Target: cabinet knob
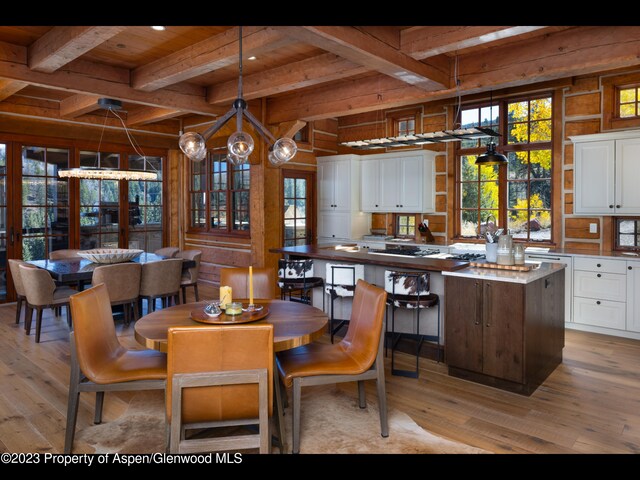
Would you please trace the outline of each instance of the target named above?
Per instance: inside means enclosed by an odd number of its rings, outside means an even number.
[[[630,266],[626,267],[629,269],[627,270],[632,270],[632,267]]]
[[[600,301],[596,301],[596,304],[599,305],[602,303]]]
[[[612,209],[613,207],[613,205],[608,205],[610,206],[608,207]]]
[[[600,278],[601,278],[602,275],[601,274],[597,274],[597,277]]]
[[[397,205],[396,203],[396,207],[399,207],[398,203]]]
[[[375,207],[379,207],[378,203],[377,205],[376,203]]]
[[[402,208],[403,206],[401,203],[400,207]]]
[[[617,209],[621,208],[621,205],[616,205],[616,208],[619,208]]]
[[[601,264],[599,263],[595,266],[600,267],[601,267]]]
[[[490,327],[490,324],[488,323],[487,322],[486,327]]]

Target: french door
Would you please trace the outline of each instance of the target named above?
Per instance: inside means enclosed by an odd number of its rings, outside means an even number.
[[[11,214],[8,207],[8,200],[11,196],[9,190],[11,182],[8,181],[8,171],[11,155],[10,144],[0,141],[0,302],[7,302],[8,292],[8,268],[7,259],[12,257],[13,253],[10,228]]]
[[[311,172],[290,170],[283,170],[283,242],[285,247],[292,246],[310,244],[314,242],[315,210],[315,174]]]

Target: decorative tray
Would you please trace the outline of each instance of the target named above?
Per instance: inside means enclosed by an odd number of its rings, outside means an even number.
[[[138,249],[93,249],[91,250],[86,250],[77,252],[78,256],[86,259],[94,263],[108,264],[128,262],[132,260],[145,251]]]
[[[205,307],[200,307],[191,311],[190,315],[191,319],[200,323],[211,324],[215,325],[222,324],[237,324],[248,323],[260,320],[266,317],[270,313],[268,306],[264,305],[262,309],[251,313],[244,310],[242,314],[234,315],[228,315],[223,312],[218,316],[209,316],[204,312]]]
[[[494,263],[474,261],[470,261],[470,267],[485,268],[496,269],[514,271],[529,271],[537,267],[537,265],[501,265]]]

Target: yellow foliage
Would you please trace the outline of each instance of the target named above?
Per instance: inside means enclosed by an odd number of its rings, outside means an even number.
[[[535,209],[544,208],[542,199],[538,193],[531,195],[530,200],[530,207],[526,199],[520,199],[513,208],[518,209],[518,212],[510,211],[509,214],[512,220],[516,221],[521,224],[523,224],[529,220],[537,217],[543,227],[548,227],[551,223],[551,213],[548,211],[531,212],[531,217],[527,218],[528,208]]]

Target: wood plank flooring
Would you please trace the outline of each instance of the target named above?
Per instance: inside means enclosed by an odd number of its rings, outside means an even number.
[[[567,330],[563,363],[532,396],[527,397],[449,377],[444,364],[422,358],[419,380],[392,376],[387,365],[387,388],[389,405],[405,412],[424,428],[439,435],[497,453],[640,453],[640,341]],[[63,448],[69,368],[68,331],[64,317],[54,318],[49,310],[44,318],[41,344],[35,344],[34,335],[25,337],[23,325],[14,325],[15,304],[0,305],[0,452],[61,452]],[[112,421],[124,412],[133,393],[108,393],[105,398],[104,422]],[[89,425],[93,417],[94,395],[82,393],[78,420],[79,429]],[[118,322],[117,330],[124,345],[139,347],[133,336],[133,326],[125,327]],[[216,298],[218,289],[202,283],[200,290],[202,298]],[[414,358],[399,353],[397,360],[400,365],[412,369]],[[76,453],[92,452],[93,448],[77,440],[73,448]],[[367,394],[375,398],[375,384],[368,381]],[[340,387],[356,395],[355,384]]]

